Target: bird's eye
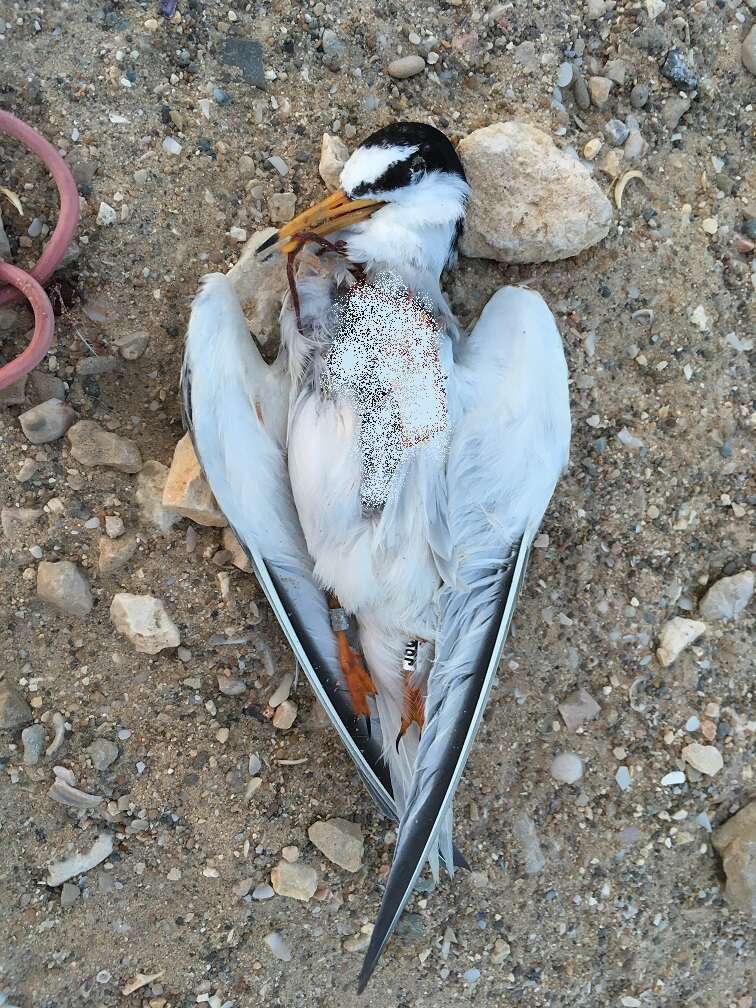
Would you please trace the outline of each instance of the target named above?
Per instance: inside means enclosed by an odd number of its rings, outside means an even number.
[[[426,171],[426,164],[425,160],[421,154],[415,153],[410,160],[409,166],[411,175],[413,179],[420,175],[424,174]]]

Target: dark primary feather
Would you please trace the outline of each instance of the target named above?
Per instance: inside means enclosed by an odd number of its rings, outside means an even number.
[[[408,799],[411,817],[401,824],[394,858],[379,912],[358,980],[358,993],[364,990],[411,894],[454,795],[485,707],[525,572],[529,546],[519,542],[506,569],[492,572],[492,577],[471,592],[480,596],[480,605],[486,608],[487,597],[493,589],[497,595],[494,615],[475,631],[481,633],[481,641],[474,662],[460,670],[455,682],[455,710],[446,714],[451,718],[450,727],[440,742],[444,749],[444,758],[437,764],[431,781],[414,780],[413,795],[424,790],[423,801],[413,803],[413,796]],[[479,607],[469,597],[461,599],[460,604],[472,611]],[[438,661],[454,660],[453,652],[456,641],[451,641],[451,655],[439,654]],[[426,732],[437,712],[428,711]]]

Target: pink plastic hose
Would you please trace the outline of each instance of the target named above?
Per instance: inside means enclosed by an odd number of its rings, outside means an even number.
[[[0,369],[0,390],[18,381],[31,371],[44,357],[52,344],[54,329],[54,318],[52,306],[45,292],[38,282],[28,273],[7,263],[0,262],[0,280],[10,285],[29,301],[34,313],[35,325],[31,341],[20,354]]]
[[[53,311],[41,284],[46,283],[62,260],[76,230],[79,218],[79,198],[75,182],[69,168],[53,146],[35,130],[8,112],[0,109],[0,131],[18,140],[32,152],[40,157],[52,176],[59,191],[60,209],[57,224],[38,261],[29,273],[0,262],[0,280],[5,284],[0,290],[0,307],[26,298],[32,306],[35,317],[34,335],[28,347],[18,356],[0,369],[0,390],[18,381],[40,361],[51,345],[54,328]]]

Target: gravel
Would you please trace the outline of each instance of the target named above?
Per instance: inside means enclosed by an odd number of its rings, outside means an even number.
[[[271,872],[271,884],[275,892],[279,895],[301,901],[309,901],[315,893],[318,879],[317,872],[309,866],[300,862],[291,863],[283,858]]]
[[[340,818],[336,818],[325,821],[317,821],[308,828],[308,838],[331,862],[352,873],[357,872],[362,864],[364,849],[362,830],[359,825]]]

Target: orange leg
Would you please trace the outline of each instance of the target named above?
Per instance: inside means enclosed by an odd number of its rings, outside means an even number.
[[[337,642],[339,661],[351,698],[355,714],[370,717],[371,713],[367,698],[371,695],[375,695],[377,691],[360,653],[352,648],[345,629],[334,629]],[[335,596],[329,596],[329,608],[333,610],[342,608]]]
[[[409,727],[412,722],[416,723],[421,731],[424,725],[424,710],[425,698],[420,689],[410,684],[409,678],[405,675],[404,698],[404,708],[401,725],[400,734],[403,735]]]

